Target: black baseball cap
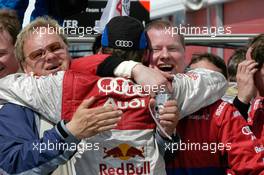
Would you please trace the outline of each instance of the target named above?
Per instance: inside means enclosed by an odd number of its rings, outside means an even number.
[[[127,50],[136,50],[145,49],[147,46],[147,41],[145,33],[143,24],[138,20],[135,18],[127,16],[119,16],[112,18],[107,24],[102,34],[102,38],[101,43],[103,48],[108,47],[113,48],[117,48]]]

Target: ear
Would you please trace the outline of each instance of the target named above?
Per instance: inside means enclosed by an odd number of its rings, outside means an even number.
[[[246,53],[246,59],[248,60],[252,60],[251,54],[253,49],[252,47],[249,47]]]

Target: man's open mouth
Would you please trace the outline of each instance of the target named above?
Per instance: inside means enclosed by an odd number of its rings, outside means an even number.
[[[47,68],[45,69],[47,70],[54,70],[60,67],[60,65],[53,65],[55,66],[51,66]]]
[[[162,71],[167,72],[171,72],[173,69],[174,68],[173,65],[167,64],[161,64],[163,65],[158,65],[158,68]]]

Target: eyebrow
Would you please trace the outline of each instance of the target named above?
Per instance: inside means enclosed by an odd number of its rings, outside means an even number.
[[[59,44],[61,46],[63,45],[59,42],[54,42],[44,47],[46,48],[55,44]]]

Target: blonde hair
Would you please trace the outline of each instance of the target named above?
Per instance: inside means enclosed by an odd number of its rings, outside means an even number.
[[[16,43],[15,44],[15,55],[18,60],[20,63],[24,62],[26,57],[25,57],[23,49],[25,40],[27,39],[29,35],[38,29],[39,29],[42,27],[55,30],[58,35],[63,41],[67,46],[68,44],[67,38],[64,34],[63,28],[59,25],[57,21],[49,17],[39,17],[37,18],[26,26],[26,27],[22,29],[22,31],[18,34]]]
[[[164,29],[169,28],[173,29],[174,26],[168,21],[164,20],[156,20],[151,22],[146,26],[145,30],[146,32],[146,34],[149,30],[153,29],[160,30],[166,30]],[[177,33],[180,37],[180,41],[183,47],[185,47],[184,36],[182,34],[178,33]]]

